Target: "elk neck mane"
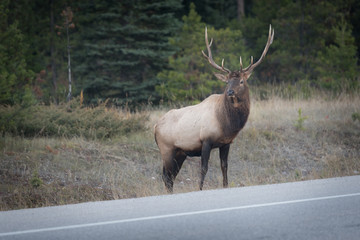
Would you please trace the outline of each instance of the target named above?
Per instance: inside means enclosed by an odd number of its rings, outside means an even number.
[[[229,137],[235,137],[239,131],[243,128],[247,121],[250,111],[250,107],[249,92],[247,88],[246,91],[242,98],[238,99],[239,103],[239,107],[235,108],[228,97],[227,98],[225,93],[221,95],[220,103],[221,107],[218,108],[216,113],[218,121],[221,125],[222,130],[224,134],[224,136]]]

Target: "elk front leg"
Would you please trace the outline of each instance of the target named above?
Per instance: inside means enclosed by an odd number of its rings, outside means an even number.
[[[223,176],[223,187],[228,187],[227,169],[228,167],[228,156],[230,145],[231,144],[228,144],[221,147],[220,147],[219,151],[221,164],[221,168]]]
[[[211,149],[211,145],[208,141],[204,141],[202,146],[201,159],[201,173],[200,186],[199,186],[201,191],[202,190],[205,177],[206,174],[208,170],[208,162],[210,155]]]

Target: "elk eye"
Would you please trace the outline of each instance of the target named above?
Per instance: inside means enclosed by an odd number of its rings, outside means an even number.
[[[240,84],[243,84],[244,82],[244,80],[242,80],[241,79]]]

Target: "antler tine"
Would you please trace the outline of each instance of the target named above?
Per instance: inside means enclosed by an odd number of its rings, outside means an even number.
[[[265,56],[269,48],[273,41],[274,35],[274,28],[273,30],[270,23],[268,39],[266,45],[262,54],[259,60],[254,64],[253,63],[253,57],[251,57],[251,62],[249,66],[242,71],[244,72],[249,72],[251,73],[254,69],[256,67],[261,63]]]
[[[240,57],[240,70],[241,72],[243,67],[241,55]]]
[[[202,53],[207,60],[208,60],[211,65],[212,66],[216,69],[226,73],[230,73],[231,71],[229,69],[225,68],[223,64],[224,64],[224,58],[222,61],[222,65],[221,67],[215,63],[212,57],[211,49],[210,48],[212,44],[213,40],[212,38],[210,44],[209,44],[208,40],[207,27],[205,27],[205,41],[207,49],[208,55],[205,54],[203,50],[202,49]]]

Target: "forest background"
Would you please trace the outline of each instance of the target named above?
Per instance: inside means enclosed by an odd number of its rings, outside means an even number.
[[[169,102],[198,102],[213,93],[222,91],[223,85],[212,75],[213,71],[200,52],[205,49],[204,36],[205,25],[209,30],[209,37],[214,38],[213,51],[215,61],[219,63],[224,58],[226,67],[235,70],[239,68],[239,55],[243,58],[244,65],[249,64],[251,55],[257,60],[265,46],[269,24],[275,29],[275,39],[263,63],[258,67],[251,80],[253,85],[270,84],[284,84],[295,91],[311,88],[327,89],[332,93],[344,91],[356,91],[359,87],[359,74],[358,63],[360,44],[360,2],[355,0],[306,1],[280,0],[202,0],[190,1],[164,0],[148,1],[144,0],[118,1],[32,0],[2,0],[0,6],[0,105],[11,105],[58,104],[66,101],[69,91],[68,59],[71,59],[72,97],[81,96],[83,104],[95,104],[105,100],[117,106],[137,106],[141,104]]]

